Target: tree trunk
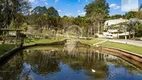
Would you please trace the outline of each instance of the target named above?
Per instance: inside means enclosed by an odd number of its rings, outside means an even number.
[[[100,23],[100,33],[102,33],[102,28],[103,30],[102,25],[103,27],[102,22],[102,20]]]
[[[5,22],[5,27],[8,28],[8,21],[9,23],[8,19],[9,13],[9,8],[8,10],[9,7],[8,0],[6,0],[6,14],[5,12],[6,16],[6,20],[5,18],[6,22],[5,20],[6,24]]]
[[[98,22],[98,30],[97,32],[99,35],[100,31],[100,22]]]
[[[96,27],[94,22],[93,24],[94,28],[93,26],[94,29],[93,38],[95,38],[96,33],[95,35],[96,31]]]
[[[89,28],[87,28],[87,40],[89,37]]]
[[[129,39],[131,39],[131,32],[129,30]]]
[[[92,34],[93,30],[92,32],[93,28],[92,30],[93,26],[92,28],[91,26],[90,31],[91,36]]]
[[[133,40],[135,37],[135,33],[133,33]]]
[[[42,31],[43,39],[47,38],[46,37],[46,29],[43,29]]]
[[[125,40],[127,40],[126,30],[125,33]]]

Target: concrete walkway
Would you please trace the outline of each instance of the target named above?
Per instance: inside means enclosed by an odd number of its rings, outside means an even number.
[[[138,46],[142,47],[142,41],[131,40],[119,39],[99,39],[101,40],[105,40],[106,41],[107,40],[108,41],[121,43],[128,44],[136,46]]]
[[[101,44],[107,41],[108,40],[104,40],[100,42],[98,42],[92,45],[95,46]]]

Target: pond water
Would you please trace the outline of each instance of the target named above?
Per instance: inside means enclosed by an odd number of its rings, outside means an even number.
[[[120,58],[110,55],[106,54],[96,53],[94,50],[85,48],[77,48],[70,52],[69,52],[64,48],[50,48],[46,47],[48,48],[44,48],[44,50],[36,49],[38,48],[27,49],[20,52],[13,57],[7,62],[3,65],[0,66],[0,80],[142,80],[142,71],[138,68]]]

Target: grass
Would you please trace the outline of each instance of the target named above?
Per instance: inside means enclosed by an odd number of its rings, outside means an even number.
[[[30,45],[40,43],[48,43],[57,42],[59,40],[51,39],[41,39],[37,40],[34,40],[26,43],[25,41],[24,45]],[[10,50],[14,48],[16,46],[12,44],[0,44],[0,55],[1,55]],[[38,49],[46,49],[46,47],[37,47],[39,48],[35,48]]]
[[[132,45],[119,43],[107,41],[108,42],[105,42],[100,45],[105,46],[111,47],[118,48],[128,51],[133,52],[139,54],[141,54],[142,56],[142,47]],[[102,41],[103,40],[94,39],[92,40],[81,40],[81,43],[93,45],[94,44]]]
[[[37,50],[50,50],[54,49],[55,50],[59,50],[64,48],[64,46],[36,46],[38,47],[33,47],[28,49]]]
[[[93,45],[94,44],[102,41],[103,40],[93,39],[91,40],[80,40],[81,43]]]
[[[113,42],[108,41],[100,45],[105,46],[111,47],[118,48],[132,52],[139,54],[141,54],[142,56],[142,47],[130,45],[129,44],[125,44]]]
[[[0,44],[0,55],[1,55],[10,50],[14,48],[16,46],[12,44]]]
[[[30,42],[26,43],[25,41],[24,45],[29,45],[41,43],[50,43],[59,41],[60,40],[52,39],[40,39],[38,40],[34,40]]]
[[[56,38],[44,39],[41,37],[35,37],[25,38],[24,43],[24,45],[29,45],[43,43],[49,43],[56,42],[60,41],[65,40],[65,37],[60,36],[56,36]]]

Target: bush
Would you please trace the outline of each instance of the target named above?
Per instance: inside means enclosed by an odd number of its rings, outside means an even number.
[[[136,31],[135,36],[138,37],[142,37],[142,24],[135,26],[135,33]]]

